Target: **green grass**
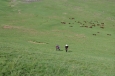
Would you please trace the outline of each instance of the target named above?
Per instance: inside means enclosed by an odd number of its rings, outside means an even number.
[[[115,71],[115,46],[115,12],[114,7],[115,9],[115,1],[113,0],[93,0],[95,1],[89,0],[41,0],[37,2],[30,2],[32,3],[22,2],[25,0],[1,0],[0,3],[0,58],[0,76],[115,76],[114,69]],[[92,28],[80,27],[83,23],[86,26],[91,26],[92,24],[88,23],[92,21],[96,26]],[[69,49],[67,53],[66,53],[64,48],[65,44],[69,44]],[[57,51],[56,52],[55,47],[57,44],[61,46],[60,47],[61,51]],[[104,29],[100,28],[97,24],[102,24],[100,23],[104,23]],[[61,22],[66,22],[66,24],[61,24]],[[74,20],[70,19],[68,18],[75,18]],[[82,23],[82,24],[79,24],[78,21]],[[88,21],[85,24],[84,21]],[[96,36],[95,36],[91,34],[96,34]],[[106,34],[111,34],[111,36],[110,36]]]

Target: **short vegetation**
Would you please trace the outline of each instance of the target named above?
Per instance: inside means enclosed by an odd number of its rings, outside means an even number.
[[[115,76],[115,1],[113,0],[0,0],[0,76]],[[64,48],[67,43],[69,46],[67,53]],[[60,45],[60,50],[56,50],[56,45]]]

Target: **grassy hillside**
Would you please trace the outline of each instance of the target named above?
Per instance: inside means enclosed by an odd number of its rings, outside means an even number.
[[[57,0],[22,0],[0,0],[0,56],[0,76],[115,76],[115,71],[114,73],[115,68],[114,64],[115,64],[115,15],[115,9],[114,11],[115,5],[115,1],[113,0]],[[65,52],[64,45],[68,43],[69,47],[68,52]],[[55,47],[58,44],[59,45],[61,50],[56,52]]]

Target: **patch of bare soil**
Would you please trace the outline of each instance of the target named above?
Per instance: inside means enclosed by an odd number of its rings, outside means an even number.
[[[17,26],[13,26],[5,25],[2,27],[5,29],[19,29],[21,28]]]
[[[47,44],[49,43],[41,42],[31,41],[27,41],[30,43],[37,44]]]
[[[18,31],[20,31],[24,33],[28,33],[33,35],[37,35],[38,33],[38,31],[34,29],[25,28],[20,26],[15,26],[9,25],[5,25],[1,28],[6,29],[14,30],[12,29],[14,29]]]
[[[75,35],[79,38],[85,38],[85,35],[83,34],[77,34]]]
[[[26,3],[37,2],[42,0],[21,0]]]

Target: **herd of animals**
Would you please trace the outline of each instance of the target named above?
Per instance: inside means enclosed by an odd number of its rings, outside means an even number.
[[[87,28],[93,28],[98,27],[102,29],[106,28],[105,27],[105,23],[102,22],[101,24],[99,21],[76,21],[75,18],[70,18],[69,19],[74,21],[72,22],[61,22],[61,24],[69,24],[70,26],[68,27],[73,27],[72,24],[79,23],[77,24],[81,26],[79,27],[81,27],[84,28],[82,27]],[[96,32],[98,33],[94,33],[91,35],[95,36],[99,33],[101,32]],[[105,35],[112,36],[110,35],[112,34],[108,33]]]

